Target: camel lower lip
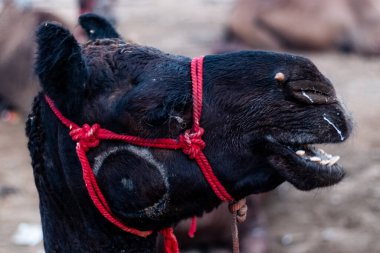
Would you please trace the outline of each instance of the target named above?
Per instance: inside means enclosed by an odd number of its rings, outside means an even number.
[[[273,141],[267,146],[271,153],[268,157],[268,161],[272,166],[284,179],[292,184],[297,188],[301,190],[311,190],[316,188],[330,186],[337,183],[343,179],[345,173],[342,167],[336,163],[340,157],[331,155],[322,150],[323,151],[316,149],[310,145],[287,146]]]

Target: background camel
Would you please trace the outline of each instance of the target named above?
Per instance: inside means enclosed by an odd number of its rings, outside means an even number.
[[[20,9],[15,5],[11,3],[5,5],[0,14],[0,49],[1,53],[0,58],[0,96],[5,104],[11,106],[15,109],[19,110],[22,114],[27,115],[30,111],[33,98],[38,92],[39,88],[38,82],[34,74],[33,65],[35,53],[34,32],[36,28],[41,22],[49,20],[64,23],[61,18],[48,12],[28,9]]]
[[[242,46],[259,49],[284,50],[312,50],[316,51],[327,50],[335,50],[349,52],[355,52],[368,55],[380,54],[380,3],[375,0],[338,0],[334,1],[324,0],[313,1],[293,0],[238,0],[229,18],[226,37],[227,41],[238,43]]]
[[[21,113],[22,117],[27,115],[30,112],[33,99],[40,89],[36,78],[34,74],[33,66],[36,50],[34,32],[39,24],[45,21],[55,21],[64,24],[68,27],[73,28],[59,16],[47,11],[31,8],[25,8],[16,4],[14,1],[5,1],[4,5],[0,13],[0,51],[2,52],[0,56],[0,120],[2,113],[5,119],[10,111],[12,116],[15,112]],[[83,43],[88,40],[87,34],[93,36],[89,31],[93,25],[89,23],[86,27],[88,30],[86,34],[77,27],[73,29],[78,40]],[[109,9],[101,4],[105,1],[97,1],[96,5],[80,10],[83,12],[95,9],[100,12],[104,9]]]

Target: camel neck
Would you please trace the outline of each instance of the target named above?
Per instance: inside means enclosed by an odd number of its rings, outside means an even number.
[[[32,147],[31,152],[34,176],[37,189],[39,194],[41,218],[44,237],[45,252],[63,253],[70,252],[82,253],[103,252],[121,252],[125,253],[132,252],[141,252],[146,253],[155,252],[157,234],[155,233],[145,239],[125,232],[115,226],[104,218],[95,207],[89,198],[80,173],[80,163],[75,159],[60,159],[60,154],[68,155],[75,158],[72,148],[63,148],[57,144],[56,139],[50,136],[57,136],[61,129],[57,126],[58,122],[47,119],[41,119],[40,113],[46,114],[46,108],[40,108],[40,103],[36,102],[33,109],[35,113],[28,122],[27,131],[31,138],[28,145]]]
[[[78,206],[78,201],[59,198],[58,194],[54,194],[39,190],[40,196],[40,207],[43,231],[44,235],[44,244],[46,253],[55,252],[77,252],[75,253],[114,252],[122,253],[137,252],[148,253],[155,252],[156,237],[156,233],[146,238],[139,237],[125,232],[114,226],[98,214],[96,209],[86,205],[88,207]],[[47,186],[42,183],[39,188],[44,188]]]

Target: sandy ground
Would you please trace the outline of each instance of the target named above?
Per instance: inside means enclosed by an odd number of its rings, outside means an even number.
[[[266,216],[268,222],[269,244],[270,252],[281,253],[371,253],[380,252],[380,134],[378,130],[380,126],[380,58],[363,58],[358,56],[331,54],[307,54],[324,74],[330,78],[354,118],[355,130],[351,139],[343,144],[324,147],[328,152],[341,155],[342,163],[346,167],[348,174],[343,182],[336,186],[305,193],[296,190],[288,184],[283,185],[269,195],[265,202]],[[130,0],[120,1],[117,12],[119,19],[119,29],[126,36],[140,43],[157,47],[168,52],[192,56],[209,53],[222,32],[223,23],[231,6],[232,0],[196,0],[188,1],[166,0]],[[38,200],[27,150],[23,124],[12,125],[0,123],[0,253],[36,253],[42,250],[41,243],[35,246],[16,246],[11,239],[20,223],[24,222],[34,224],[39,224]],[[75,10],[73,1],[36,1],[36,5],[59,13],[74,23]]]

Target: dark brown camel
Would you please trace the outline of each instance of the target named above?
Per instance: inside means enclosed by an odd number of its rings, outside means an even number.
[[[124,232],[105,219],[94,206],[83,182],[81,166],[76,155],[75,144],[69,134],[69,129],[60,122],[44,100],[43,95],[51,97],[62,114],[80,125],[98,123],[104,128],[114,132],[147,138],[176,138],[192,126],[192,105],[190,67],[190,58],[167,54],[155,49],[125,42],[119,38],[101,39],[80,46],[69,31],[57,24],[45,23],[37,30],[38,54],[36,69],[43,91],[35,100],[32,114],[28,117],[27,132],[36,184],[40,198],[40,206],[46,252],[154,252],[157,232],[145,238]],[[351,122],[336,97],[333,86],[309,60],[298,56],[268,52],[245,51],[231,54],[206,56],[204,62],[203,112],[200,124],[205,130],[203,138],[207,145],[204,151],[217,177],[235,200],[252,194],[270,191],[286,180],[303,191],[331,185],[340,181],[344,175],[342,167],[336,163],[338,159],[313,148],[312,144],[343,142],[351,132]],[[97,181],[114,214],[135,229],[157,231],[174,225],[183,219],[211,211],[221,203],[204,178],[197,164],[180,151],[139,147],[116,141],[104,141],[88,151],[88,157]]]
[[[380,5],[378,0],[337,0],[333,1],[325,0],[312,1],[296,0],[238,0],[228,20],[228,30],[226,38],[230,42],[222,48],[226,50],[242,47],[272,50],[314,50],[318,51],[335,50],[352,52],[369,55],[380,54]]]

